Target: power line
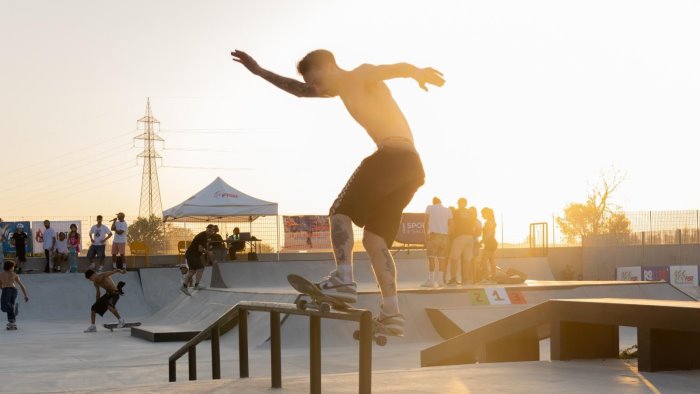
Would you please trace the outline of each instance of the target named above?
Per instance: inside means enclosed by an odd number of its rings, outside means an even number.
[[[183,169],[204,170],[241,170],[246,171],[255,170],[252,168],[236,168],[214,167],[202,167],[180,166],[172,166],[164,165],[163,168]]]

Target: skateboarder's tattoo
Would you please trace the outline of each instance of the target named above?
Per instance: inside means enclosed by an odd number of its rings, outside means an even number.
[[[347,257],[345,251],[350,238],[344,225],[343,224],[342,220],[332,218],[332,229],[331,234],[333,247],[336,254],[337,264],[344,264],[348,263]]]
[[[395,265],[392,257],[388,249],[384,248],[381,251],[385,259],[385,269],[390,279],[395,277]],[[391,280],[388,284],[388,290],[393,293],[396,292],[396,289],[394,280]]]

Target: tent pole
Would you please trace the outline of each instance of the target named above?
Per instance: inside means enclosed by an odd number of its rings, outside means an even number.
[[[279,219],[279,214],[277,214],[276,217],[276,221],[277,241],[277,261],[280,261],[280,238]]]

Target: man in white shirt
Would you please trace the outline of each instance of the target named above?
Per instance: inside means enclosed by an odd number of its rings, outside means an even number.
[[[102,224],[103,215],[98,215],[96,219],[97,223],[91,227],[89,234],[91,242],[87,255],[90,263],[90,269],[95,269],[94,258],[99,257],[100,265],[98,272],[102,272],[105,256],[105,243],[113,234],[108,227]]]
[[[426,244],[429,263],[429,272],[427,281],[420,286],[433,288],[444,286],[444,274],[447,267],[446,260],[449,248],[448,227],[449,222],[452,218],[452,213],[450,209],[442,205],[441,200],[437,197],[433,197],[433,204],[426,208],[425,224]],[[436,267],[443,274],[436,278]]]
[[[116,219],[113,219],[111,229],[114,233],[112,248],[112,268],[113,270],[116,263],[116,269],[124,269],[125,255],[128,225],[124,219],[125,216],[123,212],[119,212]]]
[[[53,260],[53,254],[55,249],[56,239],[56,235],[55,230],[50,227],[50,221],[46,219],[43,223],[45,228],[43,236],[43,246],[45,255],[46,263],[44,272],[48,273],[54,271]]]

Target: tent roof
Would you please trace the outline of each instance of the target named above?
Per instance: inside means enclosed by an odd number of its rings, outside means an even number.
[[[218,176],[213,182],[183,202],[169,209],[163,211],[164,221],[202,221],[227,220],[253,220],[260,216],[278,215],[278,204],[258,199],[241,192],[228,184]]]

